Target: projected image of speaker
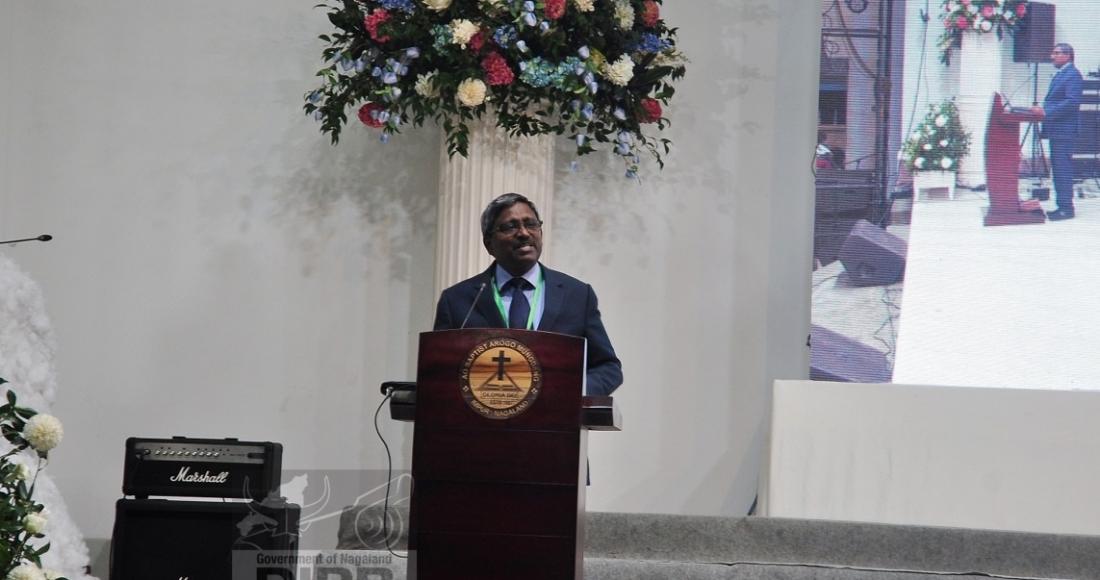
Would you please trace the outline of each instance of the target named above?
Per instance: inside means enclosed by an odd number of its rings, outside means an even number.
[[[1014,62],[1021,63],[1051,63],[1050,54],[1055,43],[1055,5],[1041,2],[1028,2],[1027,7],[1027,15],[1017,30],[1014,35]]]
[[[907,247],[903,240],[865,220],[860,220],[854,224],[848,237],[842,246],[839,255],[851,282],[860,286],[892,284],[902,279],[904,273]]]
[[[237,572],[245,565],[253,567],[248,578],[256,578],[254,568],[261,555],[287,556],[297,551],[300,509],[297,505],[280,502],[238,502],[180,501],[137,499],[120,499],[116,505],[116,516],[111,547],[110,580],[189,579],[230,580],[243,576],[234,574],[234,554],[237,553]]]

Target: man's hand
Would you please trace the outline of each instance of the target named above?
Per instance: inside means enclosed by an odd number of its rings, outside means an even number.
[[[1030,111],[1040,119],[1045,119],[1045,112],[1043,108],[1039,106],[1034,106],[1030,108]]]

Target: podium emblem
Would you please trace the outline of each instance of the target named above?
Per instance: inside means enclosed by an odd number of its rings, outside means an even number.
[[[464,399],[475,412],[487,418],[500,420],[514,417],[529,409],[540,393],[542,376],[541,367],[532,350],[521,342],[507,338],[493,338],[478,344],[465,358],[461,372],[461,388]]]

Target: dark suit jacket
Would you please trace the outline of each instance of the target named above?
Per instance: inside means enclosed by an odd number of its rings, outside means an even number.
[[[1079,108],[1081,101],[1083,80],[1081,74],[1071,61],[1060,69],[1052,79],[1043,103],[1043,107],[1045,115],[1042,126],[1042,137],[1049,139],[1073,139],[1077,137],[1079,120]]]
[[[587,395],[610,395],[623,381],[621,364],[614,351],[600,317],[596,296],[591,286],[570,276],[542,266],[546,284],[543,313],[537,330],[560,333],[587,338]],[[496,267],[495,262],[484,272],[444,290],[439,299],[433,330],[455,329],[460,327],[483,282],[486,286],[469,317],[466,328],[506,328],[505,323],[494,301],[491,285],[491,280]]]

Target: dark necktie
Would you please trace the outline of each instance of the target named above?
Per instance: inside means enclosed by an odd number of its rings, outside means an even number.
[[[530,313],[530,305],[524,293],[524,292],[531,284],[521,277],[514,277],[506,283],[511,295],[511,300],[508,319],[510,328],[519,329],[526,329],[528,320]]]

